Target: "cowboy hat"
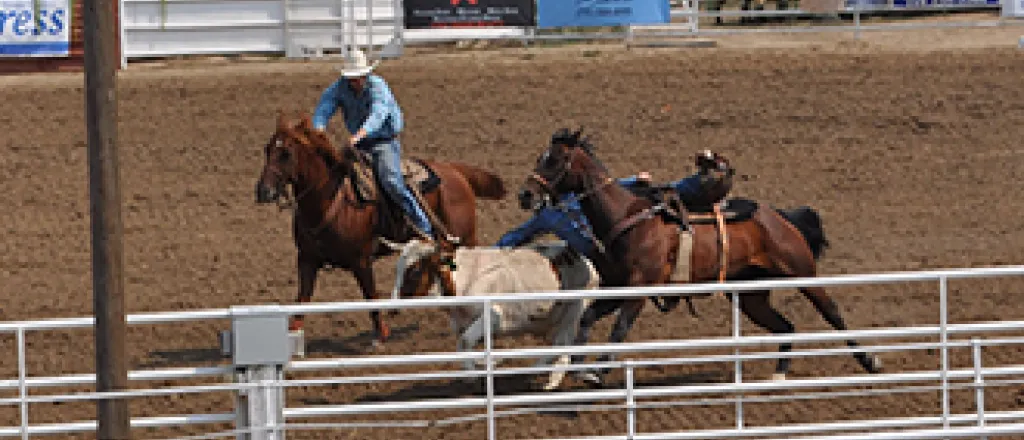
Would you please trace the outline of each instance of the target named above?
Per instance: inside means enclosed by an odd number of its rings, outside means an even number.
[[[345,58],[343,63],[339,68],[342,76],[347,78],[360,77],[365,76],[374,70],[380,62],[378,60],[369,65],[366,55],[360,49],[352,49]]]

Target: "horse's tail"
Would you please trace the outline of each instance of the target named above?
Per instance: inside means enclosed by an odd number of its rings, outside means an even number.
[[[463,176],[470,184],[476,196],[487,199],[496,200],[504,198],[506,194],[506,189],[503,181],[499,176],[489,171],[479,167],[462,163],[452,162],[447,163]]]
[[[815,260],[819,259],[829,244],[823,230],[821,218],[818,212],[809,206],[802,206],[792,209],[777,209],[778,212],[799,230],[807,242],[811,250]]]

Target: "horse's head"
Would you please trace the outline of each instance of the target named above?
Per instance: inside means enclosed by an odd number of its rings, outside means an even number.
[[[430,242],[417,239],[413,239],[403,245],[389,245],[401,249],[396,265],[397,274],[392,294],[393,299],[451,293],[445,287],[440,285],[451,280],[450,273],[455,270],[454,263],[455,247],[443,239],[437,242]]]
[[[534,208],[541,198],[559,199],[563,194],[583,192],[592,180],[602,174],[607,174],[607,170],[594,154],[594,147],[586,137],[581,136],[582,129],[571,132],[564,127],[553,134],[549,145],[537,160],[533,173],[528,177],[519,193],[520,206],[524,209]]]
[[[311,118],[307,115],[303,115],[296,121],[289,121],[283,113],[279,111],[276,129],[264,147],[265,161],[260,177],[256,185],[256,203],[270,203],[275,202],[285,195],[286,185],[313,178],[328,179],[331,172],[344,171],[355,158],[355,151],[349,145],[340,152],[334,148],[326,134],[312,128]],[[317,165],[326,166],[326,172],[317,173]]]

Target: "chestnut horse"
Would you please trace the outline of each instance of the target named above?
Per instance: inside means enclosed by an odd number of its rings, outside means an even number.
[[[313,129],[309,115],[304,113],[298,121],[289,121],[279,112],[276,129],[265,146],[265,163],[256,186],[256,203],[274,203],[286,196],[286,184],[291,185],[294,210],[293,237],[297,250],[298,302],[310,302],[319,270],[328,266],[344,269],[353,274],[365,299],[379,298],[372,265],[379,257],[392,254],[393,250],[381,243],[405,242],[413,236],[401,208],[386,200],[385,191],[375,190],[377,202],[370,201],[359,192],[358,188],[376,187],[358,165],[366,165],[354,147],[347,143],[338,150],[325,134]],[[503,198],[506,192],[503,181],[495,174],[467,164],[421,160],[420,164],[436,176],[437,188],[420,194],[417,188],[412,188],[437,229],[459,238],[460,242],[471,246],[477,243],[475,197],[496,200]],[[369,313],[374,327],[374,346],[386,342],[391,332],[377,310]],[[304,316],[296,315],[290,325],[290,331],[302,330]]]
[[[606,250],[595,261],[605,286],[635,286],[717,281],[722,274],[726,280],[747,280],[776,277],[816,277],[816,258],[822,250],[825,240],[817,213],[805,207],[790,211],[780,211],[749,202],[751,212],[725,224],[728,241],[724,244],[726,268],[721,275],[719,234],[714,222],[683,221],[691,216],[682,205],[676,204],[677,215],[672,215],[673,208],[635,194],[614,182],[604,165],[595,157],[591,144],[577,132],[571,134],[565,130],[552,137],[551,144],[538,159],[533,174],[527,178],[519,196],[525,199],[546,195],[557,199],[569,191],[579,196],[582,210]],[[622,342],[645,304],[646,298],[598,300],[591,304],[581,319],[576,345],[585,344],[594,323],[617,309],[619,314],[609,338],[609,342]],[[794,326],[769,303],[770,291],[741,292],[740,308],[751,321],[773,333],[793,333]],[[799,289],[831,326],[839,330],[847,329],[836,302],[820,286]],[[674,275],[682,234],[686,228],[692,233],[692,246],[688,268],[689,277]],[[858,352],[853,356],[865,370],[875,374],[882,367],[877,357]],[[790,365],[790,359],[783,357],[778,360],[774,380],[784,379]],[[600,384],[599,375],[585,374],[583,379]],[[780,344],[779,352],[791,351],[791,344]],[[855,340],[846,342],[852,348],[859,346]]]

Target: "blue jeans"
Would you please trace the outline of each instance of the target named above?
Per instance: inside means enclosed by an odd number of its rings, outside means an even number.
[[[401,146],[397,138],[376,142],[366,141],[369,145],[361,143],[360,148],[369,148],[372,158],[372,162],[382,184],[384,190],[392,199],[398,203],[415,226],[421,231],[433,237],[433,229],[427,216],[406,184],[401,171]]]
[[[518,227],[509,231],[500,238],[495,246],[502,247],[512,247],[520,245],[528,241],[533,237],[544,232],[552,232],[567,243],[571,248],[584,255],[591,255],[595,246],[591,239],[582,232],[588,225],[573,219],[568,213],[548,207],[540,210],[526,222]]]

